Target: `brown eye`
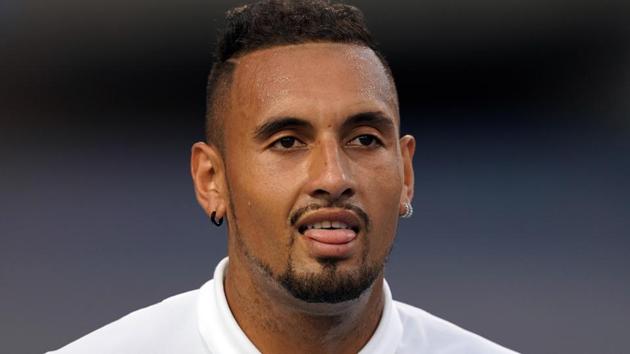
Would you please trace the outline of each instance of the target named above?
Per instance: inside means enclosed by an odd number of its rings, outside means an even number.
[[[294,146],[296,141],[296,139],[292,137],[284,137],[279,140],[280,145],[285,148],[290,148]]]
[[[358,138],[359,142],[361,145],[368,146],[372,144],[375,140],[376,139],[372,136],[368,135],[363,135],[359,137]]]
[[[298,148],[304,145],[300,140],[292,136],[287,136],[280,138],[273,143],[272,147],[279,150],[286,150]]]
[[[358,136],[351,141],[350,140],[349,145],[352,145],[362,147],[375,147],[382,146],[381,142],[376,136],[368,134],[366,134]]]

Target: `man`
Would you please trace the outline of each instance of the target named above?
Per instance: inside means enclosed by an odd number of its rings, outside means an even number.
[[[411,216],[414,177],[412,165],[415,143],[413,136],[399,137],[400,123],[397,95],[392,73],[371,38],[358,9],[345,5],[332,5],[323,0],[303,1],[275,1],[260,2],[229,11],[227,28],[219,44],[217,57],[208,82],[207,143],[198,142],[192,147],[191,170],[198,202],[217,226],[228,221],[228,257],[217,266],[213,279],[197,290],[178,295],[152,306],[135,312],[57,351],[61,353],[488,353],[512,352],[421,310],[393,300],[382,273],[394,239],[399,218]]]

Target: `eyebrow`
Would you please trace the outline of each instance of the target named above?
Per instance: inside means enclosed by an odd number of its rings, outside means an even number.
[[[342,128],[344,130],[357,126],[367,125],[372,126],[379,130],[383,132],[387,132],[394,129],[394,125],[393,120],[383,113],[379,111],[374,111],[372,112],[362,112],[351,116],[343,123]]]
[[[293,117],[279,117],[266,122],[258,126],[255,130],[253,135],[256,140],[263,141],[272,136],[278,132],[285,130],[292,129],[302,129],[313,128],[312,124],[305,120],[299,118]]]
[[[313,125],[306,120],[294,117],[279,117],[270,120],[257,126],[254,131],[253,135],[256,140],[263,141],[280,131],[294,129],[312,129]],[[393,120],[385,114],[379,111],[373,111],[369,112],[363,112],[355,114],[347,118],[342,125],[341,130],[348,130],[356,126],[369,125],[374,127],[384,132],[393,130],[394,126]]]

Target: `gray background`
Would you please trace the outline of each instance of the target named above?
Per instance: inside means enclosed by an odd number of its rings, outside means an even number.
[[[396,298],[427,310],[524,353],[626,353],[630,318],[629,251],[630,241],[630,35],[628,6],[621,2],[585,1],[395,1],[357,1],[392,65],[401,93],[403,130],[417,137],[415,217],[402,223],[386,274]],[[225,253],[225,228],[214,229],[194,200],[188,169],[190,145],[202,138],[205,83],[217,26],[233,1],[23,1],[1,1],[0,10],[0,353],[36,353],[54,349],[132,311],[203,284]]]

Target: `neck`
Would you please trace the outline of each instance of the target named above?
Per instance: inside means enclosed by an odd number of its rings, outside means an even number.
[[[224,287],[229,306],[237,322],[247,336],[262,353],[285,353],[289,347],[292,352],[307,353],[356,353],[368,342],[379,323],[384,304],[382,274],[374,282],[358,299],[336,304],[308,303],[294,298],[283,288],[267,276],[260,276],[255,269],[251,269],[246,260],[230,256]]]

